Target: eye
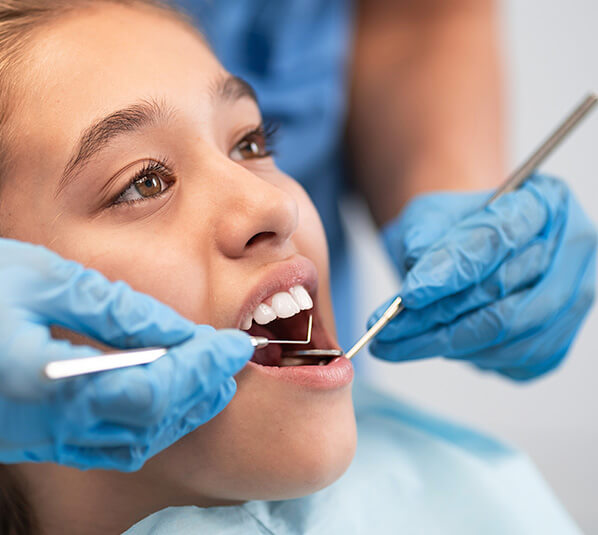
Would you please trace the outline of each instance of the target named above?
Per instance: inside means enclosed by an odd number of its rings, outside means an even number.
[[[134,186],[137,192],[143,197],[150,197],[158,194],[162,192],[165,187],[165,185],[161,179],[155,173],[151,173],[145,177],[134,182]]]
[[[152,162],[139,172],[131,182],[128,187],[119,194],[112,204],[131,203],[137,202],[160,196],[163,193],[169,188],[172,182],[172,175],[162,163],[158,162]]]
[[[270,148],[276,128],[271,125],[267,126],[262,124],[247,134],[234,146],[229,155],[230,158],[236,161],[240,161],[253,159],[266,158],[272,155]]]

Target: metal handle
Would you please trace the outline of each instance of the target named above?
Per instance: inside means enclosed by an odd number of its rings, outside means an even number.
[[[167,353],[168,348],[145,348],[118,352],[101,354],[96,356],[61,360],[48,363],[43,370],[43,374],[47,379],[55,380],[122,368],[151,363]],[[311,342],[313,319],[313,315],[309,315],[306,340],[272,340],[265,337],[251,337],[250,341],[254,348],[261,349],[272,343],[305,345]]]
[[[158,359],[168,352],[166,348],[147,348],[120,352],[110,353],[89,357],[70,359],[50,362],[44,368],[43,372],[46,378],[53,380],[62,379],[82,375],[115,369],[150,363]]]
[[[581,121],[587,116],[590,111],[598,101],[598,97],[595,93],[590,93],[566,118],[530,157],[513,172],[510,176],[494,193],[491,198],[487,201],[487,205],[506,193],[513,191],[525,182],[529,177]]]
[[[377,322],[356,342],[346,354],[346,358],[351,359],[372,339],[394,318],[405,308],[402,303],[402,299],[399,295],[384,312]]]
[[[488,206],[492,202],[501,196],[516,189],[524,183],[538,166],[548,157],[567,136],[588,114],[598,101],[598,96],[592,92],[575,108],[536,151],[508,177],[506,181],[497,189],[484,206]],[[347,359],[351,359],[394,318],[404,309],[401,297],[397,297],[391,304],[376,323],[368,330],[346,354]]]

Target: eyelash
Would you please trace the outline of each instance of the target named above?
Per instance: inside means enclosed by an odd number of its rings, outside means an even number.
[[[258,158],[265,158],[275,155],[274,147],[279,127],[279,123],[272,121],[264,121],[256,128],[245,134],[241,140],[235,145],[238,145],[251,136],[259,136],[263,139],[266,150],[263,155]]]
[[[153,160],[145,164],[143,168],[137,172],[124,189],[111,201],[110,206],[125,205],[132,205],[160,197],[169,189],[175,180],[175,174],[173,171],[173,167],[165,157],[157,160]],[[259,126],[248,132],[236,143],[231,152],[245,141],[257,137],[263,142],[264,148],[263,153],[244,160],[257,159],[264,159],[270,157],[274,154],[273,146],[278,127],[277,123],[269,122],[263,122]],[[127,192],[143,179],[153,175],[157,175],[167,186],[157,194],[138,199],[128,200],[118,200],[123,198]]]
[[[172,172],[173,167],[170,163],[167,158],[162,158],[147,162],[140,170],[136,172],[134,176],[123,190],[111,201],[110,206],[125,205],[134,205],[138,203],[147,201],[159,197],[169,189],[174,181],[176,175]],[[143,198],[130,200],[121,200],[130,189],[135,187],[136,183],[152,175],[157,175],[167,186],[158,194]]]

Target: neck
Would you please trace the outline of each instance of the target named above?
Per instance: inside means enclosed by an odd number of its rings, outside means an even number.
[[[153,513],[170,506],[195,505],[204,507],[217,504],[199,496],[185,495],[180,488],[170,488],[169,482],[159,481],[146,475],[144,469],[133,473],[122,473],[114,471],[100,470],[81,471],[76,469],[48,463],[36,464],[28,464],[15,466],[19,476],[25,481],[32,506],[42,529],[42,535],[64,535],[85,533],[89,535],[103,535],[123,532],[139,521]]]

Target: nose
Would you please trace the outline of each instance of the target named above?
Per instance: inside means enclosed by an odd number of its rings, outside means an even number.
[[[290,243],[290,239],[298,227],[298,203],[291,194],[266,180],[246,170],[235,165],[234,177],[229,175],[226,185],[227,193],[223,197],[224,204],[222,212],[223,216],[217,221],[216,236],[216,244],[223,254],[230,258],[238,258],[262,253],[267,250],[284,250]]]

